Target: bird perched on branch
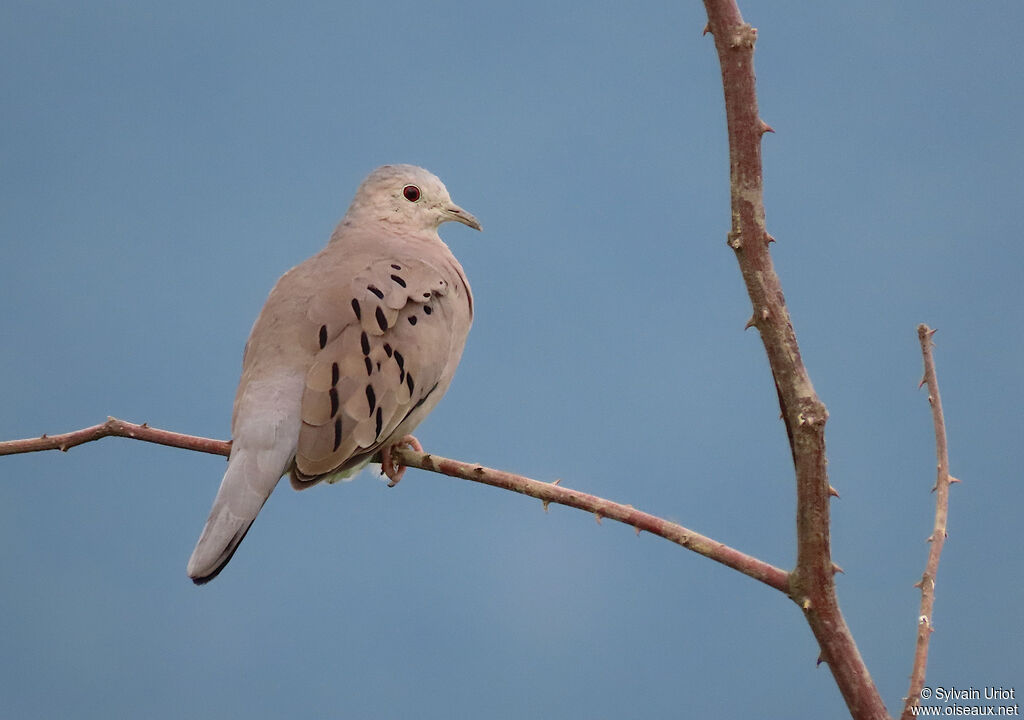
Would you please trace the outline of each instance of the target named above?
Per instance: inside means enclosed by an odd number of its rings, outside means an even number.
[[[230,462],[186,571],[197,585],[216,577],[231,558],[281,477],[288,472],[295,490],[352,476],[377,453],[393,486],[405,470],[391,462],[391,448],[404,444],[419,446],[410,433],[436,405],[449,386],[461,356],[473,316],[473,298],[462,267],[438,234],[439,225],[450,220],[481,230],[475,217],[453,203],[443,183],[428,171],[408,164],[379,167],[364,180],[325,249],[279,278],[253,327],[243,355],[243,369],[234,405]]]

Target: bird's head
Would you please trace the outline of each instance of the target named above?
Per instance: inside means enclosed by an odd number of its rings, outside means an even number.
[[[414,231],[425,230],[436,230],[443,222],[454,221],[481,231],[481,225],[473,215],[461,208],[452,201],[446,188],[439,178],[425,169],[411,165],[385,165],[374,171],[360,184],[345,219],[371,219],[381,221],[398,228]]]

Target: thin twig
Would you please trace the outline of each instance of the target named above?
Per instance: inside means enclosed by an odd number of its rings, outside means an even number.
[[[737,258],[754,311],[746,326],[758,328],[770,364],[793,457],[797,488],[797,565],[791,576],[790,595],[802,608],[821,649],[820,659],[827,662],[853,718],[860,720],[889,717],[840,610],[833,577],[835,565],[831,559],[829,505],[833,492],[828,481],[824,434],[828,413],[815,391],[801,357],[794,330],[768,248],[773,239],[766,230],[762,179],[761,138],[772,129],[759,116],[753,60],[757,31],[743,20],[735,0],[705,0],[709,31],[713,34],[722,72],[729,142],[732,226],[727,239]]]
[[[136,424],[109,417],[106,422],[93,426],[71,432],[55,435],[43,435],[37,438],[33,438],[0,442],[0,455],[27,453],[49,450],[60,450],[65,452],[72,447],[111,436],[131,438],[168,446],[225,456],[229,456],[231,443],[224,441],[183,434],[150,427],[146,423]]]
[[[915,716],[912,709],[920,704],[920,694],[924,686],[930,639],[933,628],[932,622],[937,572],[945,540],[948,516],[950,484],[958,481],[950,475],[946,432],[944,417],[932,350],[932,337],[936,331],[921,323],[917,328],[924,364],[924,373],[919,387],[927,385],[934,429],[937,461],[937,477],[934,489],[936,496],[936,507],[933,531],[928,540],[930,547],[925,569],[922,578],[916,585],[921,591],[921,598],[916,646],[908,694],[906,698],[901,720],[908,720]]]
[[[682,526],[626,505],[551,483],[538,481],[519,475],[403,448],[396,448],[393,452],[402,464],[523,494],[540,500],[545,504],[554,503],[576,508],[594,514],[598,521],[605,518],[617,521],[635,528],[637,532],[645,531],[668,540],[762,582],[784,593],[789,592],[789,580],[787,572]]]
[[[545,504],[556,503],[593,513],[595,517],[615,520],[666,539],[742,573],[784,593],[789,592],[789,577],[787,572],[682,526],[622,504],[560,486],[556,483],[546,483],[503,471],[397,447],[392,454],[404,465],[509,490],[539,499]],[[0,455],[23,453],[57,449],[65,451],[72,447],[110,436],[126,437],[164,445],[227,456],[230,451],[230,442],[186,435],[110,418],[104,423],[65,434],[20,440],[0,442]]]

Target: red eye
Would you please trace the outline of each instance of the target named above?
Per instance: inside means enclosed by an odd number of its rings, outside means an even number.
[[[404,187],[403,192],[404,197],[411,202],[416,202],[420,197],[420,191],[418,187],[414,185],[408,185]]]

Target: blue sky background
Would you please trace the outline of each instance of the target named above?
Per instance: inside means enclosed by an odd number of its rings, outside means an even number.
[[[363,176],[383,162],[419,163],[442,176],[455,200],[483,220],[484,234],[449,225],[443,231],[476,291],[477,319],[451,392],[417,432],[427,449],[579,488],[662,515],[786,568],[795,560],[792,465],[758,334],[742,330],[750,309],[731,250],[724,117],[717,60],[700,2],[348,3],[11,2],[0,5],[0,439],[61,432],[101,422],[106,415],[226,439],[243,342],[275,278],[323,246]],[[298,494],[281,485],[225,573],[203,589],[189,583],[184,568],[224,469],[221,458],[114,438],[70,451],[0,458],[0,717],[381,717],[843,717],[846,709],[797,607],[779,593],[668,543],[580,512],[416,470],[392,490],[366,472],[354,482]],[[929,685],[1024,687],[1024,562],[1021,554],[1023,253],[1021,248],[1024,82],[1018,42],[1024,7],[1018,2],[747,2],[744,17],[760,30],[756,58],[762,115],[778,132],[764,141],[768,230],[806,362],[832,417],[827,428],[834,524],[841,604],[867,664],[893,713],[906,690],[933,506],[934,448],[915,329],[923,321],[939,329],[937,359],[956,486],[938,586]]]

